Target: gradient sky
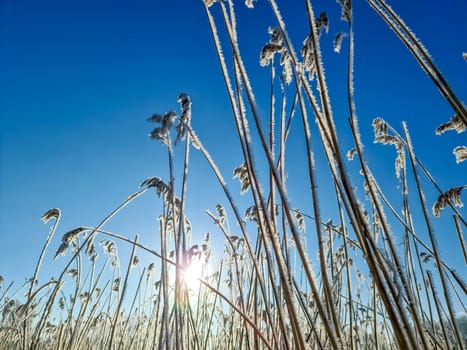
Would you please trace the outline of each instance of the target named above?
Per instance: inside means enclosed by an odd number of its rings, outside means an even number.
[[[149,115],[173,109],[178,111],[177,97],[182,91],[190,94],[193,104],[193,127],[210,151],[234,190],[239,191],[238,183],[230,179],[233,168],[241,163],[234,124],[203,6],[201,0],[161,1],[114,1],[2,0],[0,6],[0,272],[8,283],[14,281],[19,284],[32,275],[36,261],[50,226],[42,224],[39,217],[48,209],[56,207],[62,209],[62,220],[46,261],[42,278],[47,279],[55,273],[52,255],[58,245],[62,233],[79,226],[94,226],[150,176],[167,177],[166,153],[162,146],[146,137],[152,127],[145,120]],[[449,133],[435,137],[434,129],[453,115],[452,110],[404,47],[364,1],[355,0],[356,63],[355,76],[357,111],[370,165],[378,169],[377,175],[393,177],[394,149],[373,144],[371,120],[379,115],[399,129],[402,120],[407,120],[417,154],[444,189],[467,184],[467,164],[455,164],[451,149],[466,142],[465,134]],[[467,49],[467,2],[463,0],[432,1],[412,0],[388,1],[416,33],[431,53],[435,62],[462,101],[467,98],[467,64],[461,56]],[[330,31],[321,40],[337,125],[341,130],[340,139],[344,150],[353,147],[347,125],[348,112],[345,96],[345,55],[332,52],[334,34],[347,28],[339,19],[340,7],[335,1],[315,1],[315,12],[328,11],[330,19]],[[240,46],[253,75],[261,112],[267,111],[267,105],[261,105],[268,86],[268,69],[259,67],[258,60],[260,49],[268,40],[267,27],[275,24],[265,0],[258,0],[254,11],[245,9],[241,0],[238,5]],[[220,194],[210,170],[197,152],[192,152],[190,171],[188,208],[194,231],[194,240],[200,241],[207,230],[215,230],[203,211],[225,201]],[[129,236],[140,233],[142,243],[156,245],[159,200],[148,194],[125,210],[108,228]],[[307,34],[307,24],[302,1],[278,1],[297,50]],[[441,237],[445,257],[466,278],[466,273],[459,250],[451,257],[449,247],[457,244],[456,237]],[[297,206],[304,200],[294,196]],[[354,184],[361,188],[361,178]]]

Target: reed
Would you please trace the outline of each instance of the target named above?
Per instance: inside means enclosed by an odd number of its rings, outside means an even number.
[[[467,349],[467,328],[465,319],[467,284],[442,256],[433,222],[451,214],[443,233],[458,237],[459,245],[452,248],[467,261],[463,232],[467,224],[461,209],[464,183],[444,190],[417,156],[406,122],[401,123],[400,131],[381,118],[373,119],[374,145],[365,145],[360,130],[354,90],[354,19],[351,0],[338,0],[342,19],[348,23],[347,32],[338,32],[334,41],[335,53],[346,52],[347,68],[344,77],[347,90],[346,104],[349,112],[348,126],[336,124],[321,46],[323,32],[330,29],[327,13],[316,14],[311,0],[303,2],[309,29],[300,52],[296,52],[277,1],[269,0],[274,25],[268,29],[270,37],[263,48],[258,48],[259,62],[245,61],[237,29],[242,23],[236,13],[237,1],[203,0],[199,6],[204,6],[229,101],[243,160],[241,164],[232,164],[233,176],[240,181],[240,194],[230,188],[215,160],[193,128],[191,119],[196,117],[189,94],[183,93],[178,96],[179,110],[152,115],[147,121],[155,125],[149,136],[167,151],[167,174],[148,178],[97,226],[82,226],[63,234],[54,258],[66,259],[65,267],[51,281],[39,282],[44,257],[59,227],[60,211],[52,208],[43,217],[44,221],[54,220],[34,270],[33,278],[14,291],[0,275],[0,347],[7,349],[428,349]],[[465,106],[461,104],[423,45],[397,13],[383,0],[366,2],[390,27],[432,80],[456,115],[433,131],[440,134],[450,131],[465,132],[467,124]],[[191,152],[199,152],[216,180],[221,200],[204,211],[212,221],[212,231],[225,239],[221,252],[212,245],[209,232],[201,242],[194,242],[189,217],[194,210],[186,206],[190,185],[188,177]],[[152,194],[159,205],[158,246],[149,246],[137,234],[135,238],[105,229],[106,224],[139,196]],[[371,150],[389,146],[395,149],[394,176],[400,191],[385,187],[366,157]],[[305,176],[298,195],[287,182],[288,170],[293,171],[290,133],[303,140]],[[270,70],[268,83],[258,89],[250,79],[254,64]],[[344,132],[351,136],[355,147],[346,153],[339,139]],[[266,85],[267,102],[259,108],[255,93]],[[466,159],[464,145],[453,150],[458,164]],[[119,245],[132,247],[130,256],[119,255]],[[306,199],[303,207],[294,206],[297,195]],[[142,267],[140,256],[144,256],[154,262]],[[245,1],[246,6],[254,9],[255,1]],[[438,200],[430,204],[427,193]],[[356,178],[352,166],[362,175]],[[328,178],[329,188],[321,187]],[[326,161],[317,163],[317,155]],[[365,191],[355,191],[357,184]]]

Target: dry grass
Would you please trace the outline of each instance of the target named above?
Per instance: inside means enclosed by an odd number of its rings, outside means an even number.
[[[131,195],[96,227],[80,227],[63,235],[55,257],[67,261],[66,267],[51,281],[38,283],[44,255],[58,227],[61,211],[53,208],[43,216],[45,222],[53,221],[50,233],[42,250],[32,279],[15,291],[0,278],[0,347],[7,349],[404,349],[459,349],[467,347],[467,324],[465,300],[467,287],[461,276],[441,258],[433,223],[440,216],[452,215],[452,222],[444,229],[459,238],[459,246],[451,248],[467,259],[463,232],[467,223],[459,210],[464,185],[443,190],[416,155],[406,124],[399,131],[380,118],[374,120],[375,147],[395,146],[395,174],[401,190],[397,203],[378,181],[366,160],[357,120],[353,88],[353,19],[350,1],[338,0],[349,31],[336,34],[335,52],[348,51],[347,83],[349,119],[348,130],[338,130],[335,124],[320,47],[320,35],[330,29],[326,13],[315,15],[311,1],[305,1],[310,30],[299,53],[294,51],[278,6],[274,0],[269,0],[277,26],[269,29],[270,39],[260,52],[260,65],[270,70],[269,120],[260,117],[253,88],[238,44],[237,23],[233,1],[203,1],[233,112],[244,162],[232,171],[241,183],[241,192],[250,202],[249,207],[241,207],[210,154],[191,127],[191,99],[186,93],[179,96],[180,111],[153,115],[148,120],[156,125],[149,135],[167,149],[168,182],[157,176],[144,180],[139,191]],[[226,196],[224,205],[214,203],[205,213],[212,219],[214,229],[225,237],[225,245],[217,260],[213,258],[210,235],[196,245],[191,240],[191,226],[185,206],[191,146],[203,155],[218,181],[219,189]],[[457,115],[436,130],[438,134],[449,130],[466,131],[467,112],[435,66],[425,48],[394,11],[384,1],[368,1],[369,5],[387,22],[431,78]],[[159,225],[160,247],[146,247],[137,236],[133,239],[105,230],[104,225],[136,198],[153,189],[160,201]],[[305,152],[306,181],[299,185],[309,204],[303,208],[292,207],[287,184],[288,155],[295,150],[287,146],[292,127],[295,135],[302,135]],[[338,136],[340,132],[351,132],[355,146],[347,155],[357,164],[363,180],[364,194],[356,192]],[[194,274],[194,266],[200,266],[199,284],[188,284],[187,275]],[[119,256],[118,244],[128,244],[132,249],[129,257]],[[324,177],[331,179],[329,188],[318,190],[318,181]],[[428,203],[424,197],[427,191],[438,195],[437,203]],[[458,162],[465,160],[465,145],[455,150]],[[173,153],[176,146],[184,148],[183,157],[177,160]],[[141,267],[140,255],[149,256],[153,263]],[[328,164],[316,165],[316,153],[322,154]],[[414,221],[413,212],[421,213],[419,220]]]

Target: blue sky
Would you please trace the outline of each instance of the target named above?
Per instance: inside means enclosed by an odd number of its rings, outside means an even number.
[[[32,275],[36,260],[50,227],[40,222],[41,214],[55,206],[62,210],[62,221],[51,251],[57,247],[61,234],[80,225],[93,226],[135,190],[145,178],[154,175],[167,179],[167,163],[164,147],[146,137],[152,127],[144,120],[152,114],[178,108],[176,100],[181,91],[190,94],[193,102],[193,127],[204,142],[233,188],[239,191],[238,183],[230,179],[233,168],[241,162],[234,124],[203,6],[201,1],[45,1],[18,0],[0,2],[0,271],[6,280],[20,283]],[[355,77],[357,110],[370,165],[376,168],[381,179],[393,174],[393,150],[373,144],[371,120],[379,115],[399,129],[402,119],[407,121],[417,153],[444,189],[467,184],[467,164],[456,165],[451,152],[455,146],[466,143],[465,134],[450,133],[435,137],[434,129],[454,113],[409,53],[364,1],[355,1],[356,62]],[[465,17],[467,4],[464,0],[434,1],[399,1],[390,2],[428,48],[435,62],[462,101],[467,97],[467,64],[461,53],[467,51]],[[258,0],[254,11],[245,9],[241,1],[237,7],[240,23],[239,40],[257,92],[260,110],[267,111],[267,105],[260,105],[268,92],[268,70],[258,66],[260,48],[268,41],[267,26],[275,24],[265,0]],[[338,127],[343,130],[339,136],[344,150],[353,147],[347,125],[347,107],[345,103],[345,56],[332,53],[332,41],[335,33],[346,29],[346,24],[339,21],[339,7],[335,1],[316,1],[316,12],[327,11],[331,20],[329,33],[322,38],[323,53]],[[192,152],[189,185],[189,204],[195,239],[200,240],[206,230],[213,230],[203,211],[224,200],[220,195],[213,176],[199,154]],[[129,236],[139,233],[143,243],[156,244],[159,203],[151,194],[135,202],[108,227]],[[297,49],[307,34],[307,24],[302,1],[278,1]],[[449,257],[449,246],[457,244],[455,237],[442,238],[445,254],[465,277],[461,256]],[[46,279],[54,274],[54,263],[49,255],[43,275]],[[300,205],[304,199],[298,196],[291,199]],[[356,178],[355,185],[361,187],[361,180]]]

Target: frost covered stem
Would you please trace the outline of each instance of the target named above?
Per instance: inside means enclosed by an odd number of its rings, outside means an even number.
[[[456,339],[460,347],[462,347],[462,339],[457,324],[447,283],[445,274],[439,253],[439,249],[429,217],[426,202],[420,182],[417,170],[416,170],[414,153],[410,137],[405,123],[403,123],[404,135],[407,144],[412,167],[413,172],[416,182],[420,203],[422,207],[427,230],[429,235],[433,250],[433,255],[435,259],[438,272],[439,272],[441,283],[450,318]]]
[[[418,62],[423,70],[428,74],[443,96],[449,103],[465,125],[467,126],[467,112],[464,106],[459,100],[450,87],[443,76],[434,64],[430,56],[427,51],[422,45],[415,35],[396,13],[382,0],[367,0],[369,4],[396,34],[412,54]]]

